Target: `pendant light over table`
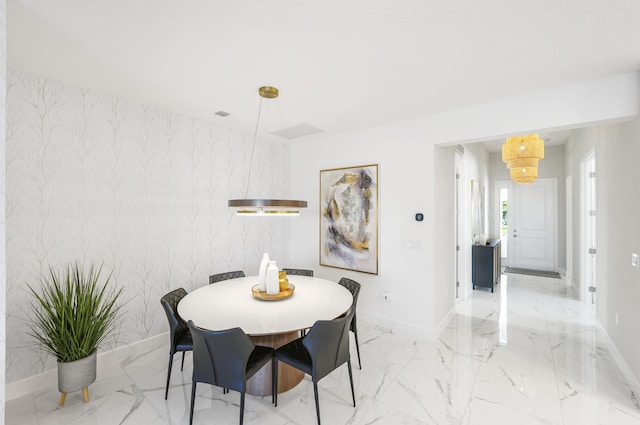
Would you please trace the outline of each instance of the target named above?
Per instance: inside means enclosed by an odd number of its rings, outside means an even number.
[[[264,86],[259,88],[260,104],[253,142],[251,158],[250,162],[244,199],[234,199],[228,201],[228,207],[238,208],[237,214],[241,215],[258,216],[262,215],[271,216],[284,216],[299,215],[299,208],[307,208],[307,202],[298,200],[260,199],[247,199],[250,181],[258,129],[262,107],[262,99],[273,99],[278,97],[279,92],[277,88],[269,86]]]
[[[539,138],[538,134],[527,135],[508,138],[502,146],[502,159],[507,165],[507,167],[510,171],[510,176],[513,181],[517,183],[532,183],[538,176],[538,163],[540,159],[544,158],[544,141]]]

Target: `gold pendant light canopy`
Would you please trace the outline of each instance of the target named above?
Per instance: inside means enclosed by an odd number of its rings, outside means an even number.
[[[507,139],[502,146],[502,160],[507,164],[507,168],[510,169],[510,177],[517,183],[532,183],[538,175],[538,163],[540,159],[544,158],[544,141],[539,138],[538,134],[529,134],[531,135],[518,136]]]
[[[254,199],[246,199],[248,194],[251,177],[251,173],[259,123],[262,107],[262,99],[274,99],[278,97],[279,93],[277,88],[270,86],[264,86],[259,88],[260,102],[260,106],[254,135],[252,151],[247,180],[245,195],[245,199],[234,199],[228,201],[228,207],[238,208],[237,214],[251,216],[292,216],[299,215],[299,208],[307,208],[307,202],[299,200]]]
[[[262,98],[273,99],[278,97],[279,93],[278,89],[274,87],[268,86],[264,86],[259,88],[259,94]]]

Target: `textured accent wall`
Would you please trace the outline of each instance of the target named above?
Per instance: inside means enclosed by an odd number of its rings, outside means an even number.
[[[6,25],[7,7],[6,0],[0,0],[0,423],[4,423],[5,401],[5,358],[6,336],[6,316],[6,246],[4,242],[6,237],[5,216],[5,205],[6,193],[5,189],[6,175],[5,171],[6,147],[6,81],[6,36],[7,30]]]
[[[126,310],[117,336],[108,340],[103,349],[111,349],[161,333],[168,328],[159,302],[160,297],[171,289],[182,287],[189,291],[206,284],[211,273],[240,268],[249,274],[256,273],[263,251],[283,263],[285,259],[289,218],[269,219],[237,216],[227,206],[227,199],[244,196],[253,137],[220,126],[73,87],[44,78],[10,70],[7,103],[7,381],[12,382],[54,367],[54,360],[37,349],[26,333],[31,301],[26,284],[37,284],[37,277],[51,266],[58,267],[70,261],[103,262],[105,271],[113,271],[113,282],[125,288]],[[281,197],[289,194],[289,147],[281,142],[258,140],[249,196]]]

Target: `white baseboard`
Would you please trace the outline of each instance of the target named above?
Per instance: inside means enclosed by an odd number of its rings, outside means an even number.
[[[358,311],[358,319],[361,319],[369,324],[386,328],[398,334],[402,334],[425,339],[428,340],[435,340],[439,335],[439,331],[422,327],[406,322],[396,320],[386,317],[362,311]],[[443,322],[448,319],[446,317]]]
[[[454,317],[455,315],[455,304],[448,312],[438,325],[435,330],[435,336],[436,338],[440,336],[443,331],[449,324]]]
[[[636,395],[640,395],[640,382],[620,352],[615,344],[611,339],[599,320],[596,320],[598,326],[602,329],[606,344],[616,364],[625,378],[629,383],[631,389]]]
[[[164,333],[127,345],[108,351],[98,353],[97,360],[97,369],[99,378],[101,369],[107,369],[114,366],[119,365],[121,361],[132,356],[139,355],[164,345],[168,345],[169,341],[168,332]],[[7,384],[5,388],[5,401],[13,400],[39,390],[57,387],[57,367],[38,374],[15,382]]]

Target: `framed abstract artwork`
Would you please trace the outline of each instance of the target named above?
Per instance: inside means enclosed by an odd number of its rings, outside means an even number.
[[[320,170],[320,265],[373,274],[378,274],[378,164],[324,170]]]

